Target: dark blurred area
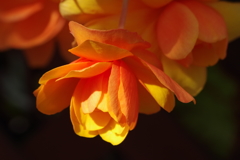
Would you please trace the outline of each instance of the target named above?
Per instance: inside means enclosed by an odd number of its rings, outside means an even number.
[[[196,98],[197,104],[185,104],[177,103],[173,112],[169,113],[163,110],[153,115],[140,115],[136,128],[130,132],[122,144],[114,146],[102,140],[99,136],[95,138],[85,138],[77,136],[74,132],[70,121],[69,110],[67,109],[60,113],[50,116],[44,115],[37,110],[35,104],[35,98],[32,93],[38,86],[38,80],[43,73],[53,68],[67,63],[56,53],[50,64],[45,69],[30,69],[27,65],[25,58],[21,51],[17,50],[11,50],[0,53],[0,156],[0,160],[97,160],[174,160],[178,159],[191,160],[236,160],[240,159],[240,64],[240,38],[229,44],[228,53],[227,58],[221,61],[216,66],[208,68],[208,80],[204,89]]]

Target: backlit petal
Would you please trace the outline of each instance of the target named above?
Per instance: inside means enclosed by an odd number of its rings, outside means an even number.
[[[164,60],[162,60],[164,71],[164,72],[174,80],[189,93],[194,96],[196,96],[203,88],[205,84],[206,80],[207,73],[206,72],[206,67],[200,67],[192,65],[191,67],[185,67],[181,65],[174,61],[167,59],[169,58],[163,57],[161,58]]]
[[[42,84],[46,83],[48,80],[58,78],[65,76],[68,72],[76,70],[81,70],[85,68],[95,64],[94,62],[83,62],[79,63],[73,63],[61,66],[53,69],[47,72],[40,78],[39,83]]]
[[[115,46],[92,41],[87,40],[76,47],[69,50],[72,53],[78,56],[78,57],[82,57],[86,58],[90,60],[99,61],[111,61],[121,59],[128,56],[132,56],[132,53],[127,50],[119,48]]]
[[[157,28],[158,42],[161,49],[166,56],[172,59],[182,59],[184,58],[190,53],[194,46],[198,37],[199,30],[198,27],[198,22],[194,15],[193,14],[187,7],[182,4],[178,2],[172,2],[167,5],[159,16]]]
[[[75,114],[74,108],[71,104],[70,109],[70,116],[74,131],[77,135],[89,138],[92,138],[98,135],[98,132],[96,131],[91,131],[84,129],[83,125],[79,123],[79,122]]]
[[[147,67],[142,64],[139,60],[135,59],[129,57],[129,58],[124,59],[124,63],[125,61],[129,67],[133,72],[138,79],[139,81],[144,87],[151,95],[160,106],[170,112],[173,109],[174,105],[174,101],[169,102],[169,96],[172,96],[169,89],[166,88],[156,77]]]
[[[37,98],[37,102],[36,103],[37,105],[37,109],[41,112],[48,115],[57,113],[69,106],[72,95],[75,88],[79,80],[77,79],[67,79],[59,81],[56,82],[54,78],[53,80],[48,81],[45,85],[41,85],[36,91],[35,93],[34,93]]]
[[[113,45],[120,48],[128,50],[130,50],[135,47],[149,48],[150,46],[150,44],[142,39],[138,34],[134,32],[130,32],[127,30],[122,29],[102,30],[97,30],[84,27],[84,26],[72,21],[70,22],[69,23],[69,27],[71,32],[79,45],[85,41],[88,40],[94,41],[107,44]]]
[[[122,133],[121,134],[117,134],[115,130],[120,130],[116,127],[112,129],[109,125],[104,128],[105,129],[99,130],[99,133],[102,139],[112,144],[113,145],[117,145],[121,143],[126,137],[128,133],[129,127],[127,126],[122,127],[124,128]],[[115,122],[114,122],[115,124],[117,123]]]
[[[119,104],[120,104],[122,114],[125,116],[128,126],[130,126],[130,130],[132,130],[135,126],[137,121],[139,108],[137,107],[139,106],[138,101],[138,94],[136,77],[134,75],[131,71],[129,67],[122,61],[121,60],[119,65],[120,67],[120,83],[118,93]]]
[[[104,72],[110,68],[111,67],[111,63],[109,62],[97,62],[97,63],[95,62],[94,64],[88,67],[78,70],[72,70],[67,74],[65,76],[58,79],[56,80],[60,80],[66,78],[87,78],[95,76],[100,74]],[[79,63],[84,63],[82,62],[81,62]]]

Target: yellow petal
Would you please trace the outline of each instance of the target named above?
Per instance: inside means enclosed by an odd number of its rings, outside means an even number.
[[[240,20],[239,22],[240,16],[240,3],[235,3],[223,1],[218,1],[220,2],[210,3],[209,2],[209,6],[210,6],[217,10],[223,17],[227,26],[228,31],[229,41],[232,41],[237,38],[240,37]]]
[[[117,128],[122,126],[119,125],[118,127],[111,128],[110,125],[109,125],[104,128],[105,129],[99,130],[99,134],[103,140],[104,140],[112,144],[113,145],[117,145],[121,143],[126,137],[128,133],[129,129],[129,127],[127,126],[122,127],[123,129],[122,133],[120,134],[115,133],[118,132],[119,128]],[[116,123],[115,121],[114,123]]]
[[[70,110],[70,116],[74,131],[77,135],[84,137],[91,138],[95,137],[97,134],[98,136],[98,132],[96,131],[92,131],[86,130],[82,124],[80,124],[75,114],[75,111],[73,106],[72,105],[71,103]]]
[[[174,105],[174,101],[169,102],[171,101],[168,100],[173,98],[167,98],[170,96],[172,97],[171,91],[161,84],[154,74],[145,66],[138,60],[129,57],[129,58],[124,59],[124,63],[125,61],[126,63],[133,72],[138,79],[139,81],[160,106],[170,112],[173,109]],[[152,100],[151,98],[148,100]],[[151,102],[148,103],[151,104]]]
[[[165,57],[162,58],[163,69],[164,67],[164,72],[174,80],[189,93],[194,96],[196,96],[203,88],[205,84],[206,80],[207,73],[206,72],[206,67],[200,67],[196,66],[184,67],[178,63],[169,59]]]

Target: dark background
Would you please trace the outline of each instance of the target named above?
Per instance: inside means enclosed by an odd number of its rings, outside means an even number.
[[[196,97],[197,105],[177,103],[173,112],[168,113],[163,110],[155,114],[149,116],[140,114],[136,129],[130,132],[124,142],[118,146],[114,146],[104,141],[99,137],[89,139],[77,136],[74,132],[71,125],[68,108],[59,114],[51,116],[44,115],[37,111],[35,107],[35,98],[32,93],[38,86],[37,81],[42,74],[52,68],[66,63],[56,53],[50,64],[44,69],[32,69],[28,68],[22,52],[18,50],[11,50],[0,53],[0,156],[0,160],[64,160],[68,159],[73,160],[151,160],[159,159],[168,160],[183,159],[188,160],[240,159],[240,61],[240,38],[229,44],[228,55],[226,59],[219,62],[216,66],[208,68],[208,80],[204,90]]]

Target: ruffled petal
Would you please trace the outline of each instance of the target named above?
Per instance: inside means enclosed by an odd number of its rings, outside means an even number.
[[[178,2],[172,2],[166,6],[161,13],[158,20],[157,30],[158,40],[159,45],[162,51],[168,58],[173,59],[179,60],[184,58],[190,53],[194,46],[198,37],[199,31],[198,26],[198,22],[196,18],[193,14],[187,7],[182,4]]]
[[[121,59],[128,56],[133,56],[132,53],[127,50],[119,48],[115,46],[101,43],[93,41],[87,40],[86,41],[82,43],[76,47],[69,50],[72,53],[78,56],[78,57],[82,57],[86,58],[90,60],[97,61],[112,61],[116,60]]]
[[[86,68],[95,64],[95,62],[82,62],[78,63],[73,63],[61,66],[53,69],[47,72],[40,78],[39,83],[42,84],[46,83],[49,80],[57,78],[64,77],[66,75],[71,71],[73,71],[77,70],[78,71]]]
[[[117,145],[121,143],[126,137],[128,133],[129,129],[129,127],[127,126],[122,126],[118,125],[117,127],[112,128],[112,124],[110,127],[110,124],[108,125],[104,128],[105,129],[99,130],[99,134],[103,140],[104,140],[112,144],[113,145]],[[122,132],[121,134],[117,134],[118,130],[119,132],[119,127],[121,127],[123,131]],[[110,122],[113,123],[116,125],[118,124],[115,122]]]
[[[142,39],[137,33],[130,32],[126,30],[122,29],[104,30],[99,30],[91,29],[87,28],[80,24],[72,21],[70,22],[69,23],[69,27],[71,32],[75,38],[78,44],[79,45],[87,40],[89,40],[112,45],[123,49],[130,50],[135,47],[148,48],[150,47],[150,44]]]
[[[227,34],[226,25],[223,19],[220,14],[208,6],[196,1],[189,1],[184,0],[186,1],[180,1],[190,9],[197,19],[199,24],[199,36],[198,38],[202,41],[209,43],[213,43],[227,38]]]
[[[96,131],[91,131],[84,129],[83,125],[79,123],[79,122],[75,114],[75,111],[73,106],[72,105],[71,103],[70,110],[70,116],[74,131],[76,134],[83,137],[92,138],[98,135],[98,132]]]
[[[235,3],[223,1],[218,1],[220,2],[211,3],[207,4],[217,10],[223,17],[227,26],[228,36],[229,41],[232,41],[237,38],[240,37],[240,20],[239,22],[240,16],[240,3]]]
[[[95,62],[94,64],[88,67],[82,69],[76,70],[71,70],[69,73],[62,77],[56,80],[59,80],[67,78],[87,78],[95,76],[100,74],[108,70],[111,66],[112,65],[111,62],[97,62],[97,63]],[[82,61],[81,63],[83,63]]]
[[[66,79],[59,81],[56,82],[54,78],[53,80],[48,81],[45,85],[41,85],[34,93],[34,94],[37,98],[37,100],[36,105],[38,110],[43,113],[48,115],[57,113],[69,106],[72,95],[77,84],[79,80],[77,79]]]

